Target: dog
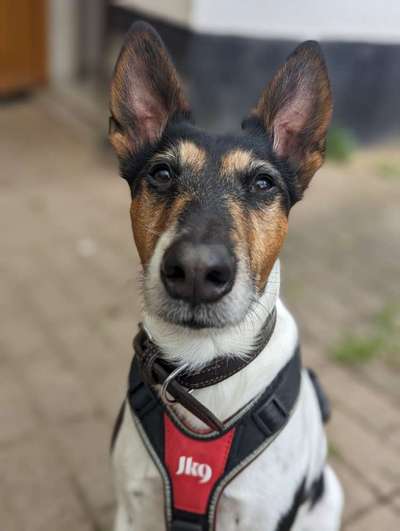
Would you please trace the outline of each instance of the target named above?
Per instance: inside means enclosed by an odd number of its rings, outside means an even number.
[[[299,45],[271,80],[237,134],[210,135],[196,127],[173,64],[157,32],[145,22],[135,22],[126,36],[111,82],[109,138],[119,160],[120,173],[130,186],[132,230],[143,270],[143,323],[136,342],[128,394],[117,420],[112,445],[112,465],[118,503],[114,531],[203,531],[339,531],[343,501],[342,489],[332,468],[326,463],[327,445],[323,424],[327,403],[314,375],[299,366],[298,333],[294,319],[279,298],[280,275],[279,254],[287,232],[289,211],[302,197],[313,176],[323,163],[327,131],[333,110],[328,72],[319,45],[311,40]],[[248,435],[238,440],[240,430]]]

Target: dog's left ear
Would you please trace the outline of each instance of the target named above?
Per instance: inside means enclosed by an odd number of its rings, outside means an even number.
[[[312,177],[322,164],[324,159],[326,136],[332,113],[332,100],[329,80],[326,66],[319,44],[313,41],[308,41],[299,45],[276,74],[265,90],[251,115],[255,115],[270,136],[274,152],[278,158],[287,160],[297,175],[300,187],[303,191],[307,187]]]
[[[169,121],[178,115],[188,117],[190,113],[189,106],[183,93],[175,68],[159,35],[150,25],[144,22],[135,22],[128,32],[114,70],[111,86],[110,109],[111,113],[109,138],[117,154],[122,157],[128,153],[135,157],[144,146],[153,144],[160,139]]]

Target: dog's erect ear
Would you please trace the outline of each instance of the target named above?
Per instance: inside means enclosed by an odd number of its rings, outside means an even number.
[[[135,155],[143,146],[154,143],[160,138],[169,119],[179,114],[189,115],[189,108],[181,90],[176,71],[165,47],[156,31],[148,23],[138,22],[132,25],[126,37],[115,67],[111,87],[110,109],[111,113],[109,138],[118,155],[122,157],[128,153]]]
[[[307,41],[297,47],[284,64],[278,71],[262,95],[253,113],[261,122],[271,137],[275,154],[280,158],[288,160],[297,175],[302,191],[307,187],[313,175],[323,163],[327,131],[332,113],[332,100],[329,80],[326,66],[319,44],[313,41]]]

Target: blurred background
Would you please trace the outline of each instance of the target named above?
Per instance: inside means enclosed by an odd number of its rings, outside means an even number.
[[[282,295],[300,325],[305,363],[316,368],[333,402],[334,412],[329,428],[331,459],[346,489],[345,530],[353,531],[399,530],[400,526],[400,242],[400,3],[396,0],[379,3],[369,0],[322,2],[285,0],[281,1],[139,0],[0,0],[0,269],[3,289],[0,301],[0,528],[5,531],[110,531],[114,506],[108,462],[108,448],[113,421],[123,396],[131,357],[131,343],[140,315],[137,256],[131,237],[128,187],[117,175],[117,164],[107,143],[108,89],[112,69],[124,34],[134,19],[146,19],[156,26],[169,48],[189,94],[198,124],[220,132],[237,127],[278,65],[300,41],[311,38],[321,41],[330,72],[335,102],[334,118],[329,138],[327,163],[315,178],[304,200],[293,209],[288,240],[282,258]]]

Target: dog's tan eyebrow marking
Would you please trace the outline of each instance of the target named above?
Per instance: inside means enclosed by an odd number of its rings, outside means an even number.
[[[251,163],[253,159],[253,155],[250,151],[239,149],[235,149],[226,153],[225,153],[221,159],[220,168],[220,174],[224,176],[228,176],[236,173],[245,171],[249,168]]]
[[[260,173],[265,172],[272,176],[280,176],[279,172],[273,165],[266,161],[254,158],[253,154],[249,151],[238,149],[236,149],[225,154],[221,159],[220,172],[222,176],[227,176],[238,173],[249,171],[256,171]]]
[[[187,167],[200,174],[206,163],[206,151],[191,141],[183,140],[177,145],[169,148],[155,155],[151,160],[152,164],[167,162],[173,165],[177,165],[180,167]]]
[[[184,166],[188,166],[197,172],[201,172],[205,165],[206,161],[206,154],[205,150],[197,145],[191,141],[187,140],[180,142],[178,149],[180,165]]]
[[[151,160],[151,164],[163,163],[167,162],[172,164],[176,164],[178,159],[178,157],[177,152],[175,148],[170,148],[163,151],[161,152],[156,154]]]

